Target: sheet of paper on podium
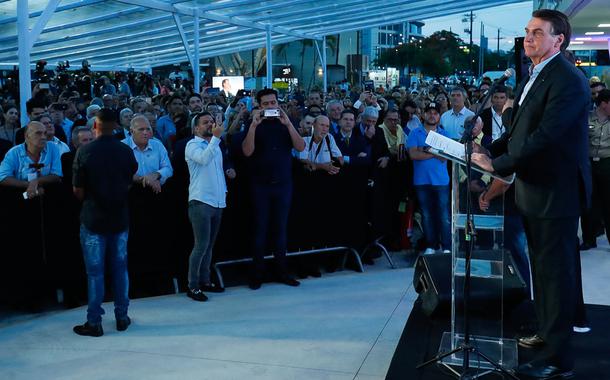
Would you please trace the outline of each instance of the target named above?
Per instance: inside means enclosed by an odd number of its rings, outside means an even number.
[[[425,141],[425,143],[431,147],[430,153],[449,159],[461,165],[466,165],[465,158],[465,145],[452,139],[442,135],[434,131],[430,131]],[[514,174],[509,177],[503,177],[499,176],[494,173],[491,173],[479,167],[474,163],[471,168],[482,173],[487,174],[504,182],[509,184],[513,182],[515,177]]]
[[[465,160],[465,146],[461,143],[454,140],[438,133],[434,131],[430,131],[427,136],[425,141],[427,145],[447,155],[449,155],[460,160]]]

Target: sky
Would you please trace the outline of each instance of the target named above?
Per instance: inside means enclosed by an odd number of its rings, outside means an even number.
[[[532,0],[520,3],[512,4],[474,11],[475,17],[473,24],[473,43],[478,45],[480,40],[481,21],[484,23],[485,34],[488,39],[488,47],[495,51],[497,44],[497,29],[500,28],[500,49],[507,51],[511,49],[513,45],[514,37],[522,36],[524,27],[530,19],[533,8]],[[464,41],[469,42],[469,35],[463,31],[469,27],[469,23],[462,23],[463,14],[469,13],[467,12],[439,18],[424,20],[425,24],[421,32],[427,36],[437,31],[445,29],[457,33]]]

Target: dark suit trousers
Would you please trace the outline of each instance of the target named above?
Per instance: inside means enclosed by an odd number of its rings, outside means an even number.
[[[547,219],[524,217],[524,223],[528,244],[533,279],[535,308],[538,321],[538,334],[546,343],[543,349],[537,353],[535,360],[567,369],[573,368],[573,359],[570,348],[576,299],[576,288],[575,247],[577,243],[578,217]]]
[[[582,216],[581,224],[583,236],[583,243],[592,244],[596,243],[597,233],[601,230],[602,226],[601,222],[603,221],[606,227],[606,237],[610,243],[610,158],[605,158],[598,161],[591,161],[593,190],[592,199],[592,207],[586,214]]]
[[[285,276],[287,271],[286,262],[287,240],[287,231],[288,219],[292,198],[292,182],[280,184],[263,184],[253,183],[252,186],[254,221],[254,243],[253,258],[254,270],[253,277],[262,279],[265,270],[264,259],[266,252],[270,249],[274,254],[276,261],[278,276]]]

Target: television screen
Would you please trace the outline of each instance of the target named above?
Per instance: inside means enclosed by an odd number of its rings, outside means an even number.
[[[222,91],[224,91],[226,95],[235,96],[240,89],[244,89],[244,76],[217,76],[213,78],[212,87],[218,88]]]

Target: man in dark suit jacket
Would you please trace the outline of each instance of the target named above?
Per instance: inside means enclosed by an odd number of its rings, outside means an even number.
[[[483,140],[481,145],[486,146],[500,137],[504,133],[505,129],[502,120],[502,112],[507,99],[507,90],[505,86],[499,84],[495,89],[492,95],[492,106],[482,111],[480,116],[483,123],[483,127],[482,131],[484,134]]]
[[[505,134],[490,146],[493,162],[484,154],[473,154],[474,162],[501,175],[516,173],[516,205],[524,217],[535,290],[534,300],[539,327],[537,335],[519,339],[520,346],[539,348],[534,361],[520,366],[517,371],[521,375],[544,379],[559,377],[572,378],[574,364],[570,348],[575,301],[576,274],[575,270],[578,222],[581,211],[590,202],[591,178],[587,141],[587,119],[590,96],[586,78],[562,55],[570,41],[571,30],[567,17],[561,12],[546,9],[535,11],[525,30],[524,46],[526,54],[533,62],[529,77],[524,80],[516,95],[511,126]]]
[[[339,129],[336,133],[332,133],[338,147],[343,155],[345,164],[347,165],[368,166],[371,162],[371,158],[370,147],[363,136],[358,134],[354,133],[355,119],[354,111],[348,109],[341,112],[341,115],[338,124]]]

